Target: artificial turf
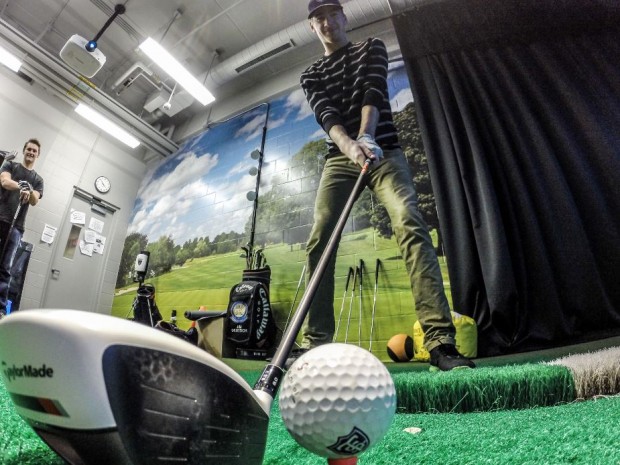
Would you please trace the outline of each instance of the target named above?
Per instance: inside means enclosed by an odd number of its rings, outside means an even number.
[[[620,423],[620,395],[548,407],[540,407],[518,410],[501,410],[489,412],[429,414],[397,414],[385,438],[378,444],[360,457],[360,464],[377,465],[401,463],[424,465],[449,464],[554,465],[619,465],[620,459],[617,428]],[[3,386],[0,390],[0,463],[4,465],[59,465],[63,463],[16,414]],[[296,464],[303,465],[326,464],[325,459],[315,456],[299,446],[287,432],[279,414],[277,401],[272,411],[264,465]],[[422,429],[418,434],[407,433],[404,429],[413,427]]]
[[[360,457],[360,464],[480,464],[619,465],[618,427],[620,423],[620,363],[615,349],[597,351],[608,356],[604,361],[593,357],[591,363],[604,369],[605,376],[598,384],[606,391],[612,380],[615,395],[596,395],[585,401],[576,400],[579,392],[569,374],[579,374],[572,365],[583,364],[583,355],[564,366],[544,363],[531,363],[535,357],[548,362],[548,357],[532,354],[526,363],[494,366],[498,361],[479,360],[480,369],[457,372],[429,374],[424,364],[390,365],[399,394],[399,410],[385,438]],[[0,381],[0,465],[59,465],[64,462],[54,454],[16,413],[4,386]],[[326,464],[325,459],[315,456],[299,446],[286,430],[279,413],[277,398],[272,409],[264,464],[294,464],[299,465]],[[256,381],[260,372],[256,364],[243,364],[255,370],[240,372],[251,386]],[[420,432],[412,434],[406,431],[410,427]]]
[[[540,407],[522,410],[506,410],[461,414],[397,414],[385,438],[378,444],[359,457],[359,464],[376,465],[400,464],[415,465],[479,465],[483,464],[504,465],[618,465],[620,461],[620,451],[617,428],[620,423],[620,396],[547,407]],[[268,444],[264,465],[294,464],[299,465],[325,465],[325,459],[313,455],[299,447],[286,431],[279,415],[274,411],[269,431]],[[421,428],[421,433],[411,434],[403,430],[414,427]]]

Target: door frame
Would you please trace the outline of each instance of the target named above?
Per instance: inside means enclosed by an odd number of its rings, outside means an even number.
[[[112,226],[106,236],[111,238],[115,231],[116,223],[116,217],[113,216],[116,212],[121,211],[119,207],[79,187],[74,185],[71,199],[68,203],[62,218],[61,226],[57,227],[58,235],[55,241],[55,245],[51,252],[47,273],[42,292],[41,307],[46,308],[50,307],[46,303],[49,296],[49,280],[53,279],[53,271],[56,265],[55,261],[59,252],[59,247],[65,248],[65,244],[58,240],[64,227],[70,220],[73,201],[76,198],[84,201],[90,205],[91,211],[105,216],[111,214],[114,219]],[[106,271],[107,264],[109,257],[109,244],[104,250],[102,257],[102,263],[98,272],[97,281],[98,285],[93,290],[97,293],[94,302],[94,308],[88,310],[96,313],[99,306],[103,281],[103,277]]]

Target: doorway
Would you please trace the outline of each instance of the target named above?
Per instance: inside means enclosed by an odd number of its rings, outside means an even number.
[[[43,300],[43,308],[55,308],[72,309],[97,312],[107,257],[109,252],[106,243],[110,233],[114,231],[116,218],[114,214],[119,208],[100,199],[77,187],[74,187],[74,194],[65,218],[57,233],[49,278],[47,282]]]

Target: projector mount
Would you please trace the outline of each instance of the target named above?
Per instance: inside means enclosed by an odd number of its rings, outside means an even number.
[[[125,13],[126,9],[124,5],[120,4],[116,4],[114,9],[114,13],[109,18],[101,29],[92,40],[88,41],[86,45],[85,44],[85,49],[89,52],[94,52],[97,48],[97,41],[114,20],[118,16]]]

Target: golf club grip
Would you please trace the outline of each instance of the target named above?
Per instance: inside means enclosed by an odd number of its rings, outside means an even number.
[[[210,310],[212,311],[204,310],[195,310],[193,311],[189,310],[184,313],[185,318],[191,321],[196,321],[202,318],[214,318],[226,315],[226,311],[222,311]]]
[[[350,267],[349,268],[346,280],[345,287],[345,293],[349,286],[351,276],[353,275],[353,269],[354,268]]]
[[[318,262],[316,267],[300,300],[299,306],[290,323],[272,360],[271,365],[282,368],[284,365],[305,318],[329,261],[335,251],[341,234],[345,226],[357,196],[365,186],[364,182],[371,160],[367,160],[364,165],[327,244],[325,249]],[[259,382],[255,388],[270,391],[263,386],[258,386]],[[275,396],[278,386],[276,386],[273,395]]]

